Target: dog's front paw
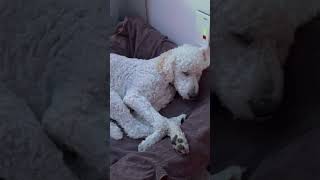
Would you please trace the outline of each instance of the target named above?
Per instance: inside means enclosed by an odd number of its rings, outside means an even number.
[[[171,139],[171,144],[172,144],[174,149],[178,152],[182,154],[188,154],[189,152],[189,146],[186,138],[184,134],[182,133],[177,133],[179,134],[175,134]]]

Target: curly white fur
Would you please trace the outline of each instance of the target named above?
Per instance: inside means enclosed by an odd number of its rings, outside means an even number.
[[[158,111],[163,108],[171,101],[175,95],[176,91],[185,99],[190,99],[197,95],[199,87],[198,82],[204,69],[210,65],[210,55],[209,48],[200,48],[189,45],[183,45],[162,54],[158,57],[148,60],[144,60],[129,58],[115,54],[110,54],[110,109],[111,119],[115,120],[124,130],[128,136],[135,139],[146,137],[146,139],[139,144],[138,151],[144,151],[167,135],[169,136],[174,147],[178,152],[185,153],[189,153],[189,146],[186,138],[180,127],[182,120],[186,118],[185,114],[171,118],[167,118],[160,115]],[[121,139],[123,135],[119,128],[114,123],[110,123],[110,134],[113,139]]]

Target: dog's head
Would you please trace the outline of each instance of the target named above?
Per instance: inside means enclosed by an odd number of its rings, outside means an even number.
[[[159,64],[160,70],[162,72],[165,74],[168,81],[173,83],[175,88],[181,96],[185,99],[191,99],[198,95],[199,87],[198,83],[202,73],[202,71],[209,67],[210,63],[210,50],[208,47],[204,48],[201,48],[189,45],[183,45],[167,52],[161,55],[161,60]]]
[[[277,44],[274,40],[269,40],[269,39],[247,43],[234,38],[230,38],[216,38],[213,48],[215,49],[215,54],[214,61],[211,61],[214,67],[212,73],[213,88],[212,89],[218,97],[223,105],[233,114],[236,119],[253,120],[266,120],[273,116],[278,109],[282,101],[283,85],[283,71],[281,64],[280,54],[278,53]]]

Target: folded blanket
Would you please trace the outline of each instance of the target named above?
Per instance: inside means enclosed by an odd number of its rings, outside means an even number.
[[[111,46],[112,52],[129,57],[143,59],[149,59],[177,46],[170,41],[169,41],[167,37],[163,35],[146,23],[142,18],[136,17],[126,17],[123,21],[119,23],[114,34],[111,38]]]

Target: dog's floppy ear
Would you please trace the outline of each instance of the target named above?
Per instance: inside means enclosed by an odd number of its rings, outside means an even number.
[[[171,51],[169,51],[160,55],[160,60],[158,64],[158,70],[161,74],[165,76],[166,81],[171,82],[173,81],[174,77],[174,68],[175,58]]]
[[[200,49],[202,52],[204,59],[205,64],[204,62],[206,68],[207,67],[210,65],[210,47],[208,46],[204,47],[201,47]]]

